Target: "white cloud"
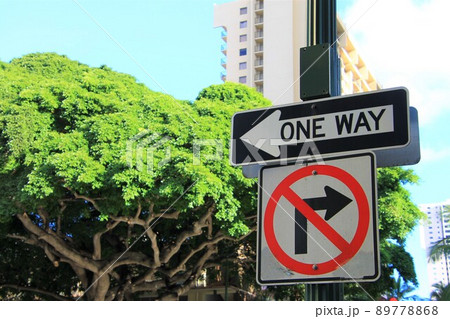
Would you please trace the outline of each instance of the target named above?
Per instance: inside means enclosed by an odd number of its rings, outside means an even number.
[[[450,148],[445,148],[437,150],[436,149],[426,148],[422,148],[421,151],[421,163],[427,162],[436,161],[448,158],[450,157]]]
[[[427,124],[431,122],[444,112],[450,111],[450,63],[446,33],[450,31],[450,0],[425,0],[421,1],[413,0],[358,0],[343,14],[343,19],[353,40],[372,73],[385,88],[399,86],[406,86],[410,92],[410,104],[419,110],[420,124]]]

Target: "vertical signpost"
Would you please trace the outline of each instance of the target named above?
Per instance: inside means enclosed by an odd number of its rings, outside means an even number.
[[[377,280],[380,275],[380,264],[378,234],[376,167],[381,167],[416,164],[420,159],[417,113],[409,107],[408,92],[404,87],[340,97],[340,62],[337,54],[336,33],[336,0],[308,0],[309,27],[308,46],[300,49],[300,97],[305,102],[239,112],[232,117],[232,137],[230,149],[230,163],[235,166],[257,168],[259,181],[258,201],[257,266],[257,281],[262,285],[306,283],[306,301],[343,301],[343,282],[369,282]],[[323,164],[316,161],[315,155],[323,156]]]
[[[339,96],[341,91],[340,84],[340,64],[337,49],[337,19],[336,0],[308,0],[308,16],[309,20],[308,41],[308,46],[322,46],[326,51],[319,56],[312,54],[312,65],[305,65],[305,55],[302,56],[302,52],[307,52],[308,49],[301,49],[301,62],[300,60],[301,72],[301,96],[303,100],[312,100],[318,98],[317,94],[310,94],[302,83],[308,83],[310,78],[314,77],[324,84],[318,86],[319,92],[326,96]],[[306,300],[314,301],[315,300],[343,300],[343,283],[334,283],[332,284],[312,284],[306,285]],[[315,73],[314,62],[328,56],[329,58],[325,60],[325,71],[319,70]],[[330,73],[326,72],[327,68]],[[326,66],[328,60],[328,68]],[[317,84],[315,89],[317,90]]]

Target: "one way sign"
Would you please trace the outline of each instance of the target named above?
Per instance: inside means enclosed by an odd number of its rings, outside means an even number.
[[[239,112],[234,115],[232,121],[232,135],[230,160],[233,165],[245,165],[257,163],[264,164],[299,158],[308,154],[303,147],[310,142],[314,142],[314,146],[321,155],[360,150],[372,150],[406,146],[409,142],[409,118],[408,95],[406,88],[397,88],[347,96],[330,98],[303,103]]]

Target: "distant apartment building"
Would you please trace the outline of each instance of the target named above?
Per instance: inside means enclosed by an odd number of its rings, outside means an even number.
[[[427,216],[427,221],[421,225],[421,233],[423,242],[426,250],[429,252],[430,248],[437,242],[446,237],[450,238],[450,206],[442,203],[436,203],[432,204],[423,204],[418,206]],[[428,278],[430,287],[430,292],[435,289],[431,285],[438,283],[442,283],[447,286],[450,282],[450,258],[449,258],[443,254],[436,259],[429,259],[427,265]]]
[[[300,47],[307,47],[307,11],[306,0],[239,0],[214,6],[214,27],[221,27],[223,43],[221,49],[223,56],[221,63],[223,67],[222,80],[227,81],[242,83],[255,88],[275,104],[284,104],[300,101]],[[347,94],[370,91],[380,87],[357,52],[347,33],[343,24],[339,19],[338,24],[338,45],[341,62],[341,86],[342,94]]]

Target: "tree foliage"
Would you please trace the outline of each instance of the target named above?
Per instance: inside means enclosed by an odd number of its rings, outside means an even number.
[[[393,286],[387,299],[389,300],[390,298],[395,297],[398,301],[405,300],[407,296],[407,295],[414,291],[415,287],[410,284],[404,282],[401,277],[398,277],[395,281]]]
[[[389,296],[396,296],[403,299],[418,283],[412,256],[406,251],[405,242],[408,235],[417,224],[419,220],[425,216],[412,202],[408,191],[404,185],[416,183],[418,178],[412,171],[397,167],[378,169],[378,207],[381,277],[375,282],[354,284],[348,283],[344,285],[344,300],[379,300]],[[248,250],[247,259],[241,259],[244,263],[235,264],[239,267],[245,267],[246,270],[242,282],[242,289],[250,290],[257,295],[256,299],[265,299],[270,298],[280,300],[303,300],[305,296],[304,285],[265,287],[260,287],[255,282],[256,273],[254,265],[255,261],[254,251],[256,251],[256,238],[252,234],[239,243],[253,248]]]
[[[254,107],[261,107],[270,105],[270,102],[254,89],[250,89],[246,86],[239,84],[231,82],[225,82],[224,84],[216,85],[212,85],[209,87],[202,90],[198,95],[197,100],[201,100],[206,99],[209,101],[220,101],[225,103],[229,105],[234,105],[245,104],[250,105]]]
[[[253,90],[241,85],[233,85],[235,93],[228,97],[210,99],[221,87],[206,89],[195,103],[179,101],[170,96],[151,91],[128,75],[115,72],[106,67],[94,68],[55,54],[31,54],[0,65],[0,194],[1,235],[9,240],[2,244],[2,257],[25,259],[30,267],[38,257],[42,267],[52,265],[59,270],[49,270],[46,282],[38,281],[39,271],[27,272],[33,279],[27,280],[25,275],[1,278],[0,291],[22,287],[22,291],[31,291],[35,288],[47,289],[62,297],[71,298],[71,291],[66,286],[80,281],[79,293],[86,299],[134,299],[145,293],[148,298],[169,299],[186,292],[198,279],[203,269],[214,265],[218,242],[246,235],[254,226],[254,219],[245,219],[255,211],[255,182],[244,178],[240,170],[228,165],[228,154],[231,116],[237,111],[270,103]],[[57,273],[69,277],[61,287],[55,283],[61,281]],[[195,157],[193,151],[197,145],[201,155]],[[19,248],[17,254],[10,250],[12,244]],[[30,271],[29,267],[18,271],[23,273]],[[31,250],[32,254],[25,254],[22,249]],[[42,299],[50,295],[41,294]]]
[[[189,290],[208,268],[213,276],[218,266],[230,265],[230,258],[234,258],[231,282],[243,289],[280,299],[303,299],[304,290],[302,286],[262,289],[254,283],[255,236],[248,236],[255,229],[256,197],[256,181],[243,177],[241,170],[230,166],[228,160],[231,118],[236,111],[271,105],[269,101],[254,90],[243,85],[230,83],[212,86],[201,91],[194,102],[179,101],[168,95],[151,91],[128,75],[114,72],[107,67],[93,68],[59,55],[46,53],[28,55],[0,65],[0,252],[0,299],[72,299],[80,297],[89,300],[175,299]],[[373,297],[387,291],[394,285],[392,274],[396,269],[406,283],[416,283],[412,258],[404,249],[405,238],[420,216],[420,212],[411,202],[403,184],[417,181],[412,171],[399,168],[379,169],[379,204],[382,277],[377,283],[362,285]],[[356,298],[361,288],[347,284],[347,298]],[[235,247],[223,244],[243,237]]]
[[[450,258],[450,237],[446,236],[443,237],[443,238],[434,243],[434,244],[430,249],[428,253],[429,256],[431,260],[438,260],[443,257],[446,258]],[[442,217],[445,217],[446,219],[450,217],[450,206],[446,205],[445,205],[442,213]]]
[[[409,191],[404,187],[407,184],[412,184],[417,183],[418,178],[412,170],[398,167],[384,168],[378,170],[377,178],[378,186],[378,206],[381,276],[379,280],[373,283],[365,283],[360,285],[365,290],[361,291],[359,285],[347,285],[346,290],[348,295],[347,299],[362,299],[367,300],[376,299],[385,294],[391,294],[393,287],[397,287],[401,279],[404,286],[417,286],[418,284],[412,256],[406,251],[405,244],[407,236],[417,224],[419,220],[426,217],[414,204],[411,200]]]
[[[442,283],[437,283],[432,286],[436,289],[431,293],[431,298],[432,300],[443,301],[450,301],[450,284],[445,285],[441,282]]]

